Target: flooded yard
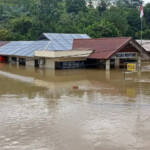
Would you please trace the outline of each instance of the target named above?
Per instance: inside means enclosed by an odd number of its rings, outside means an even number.
[[[113,70],[110,72],[106,72],[102,70],[60,70],[54,71],[12,66],[10,65],[0,64],[0,150],[149,150],[150,148],[150,67],[148,66],[143,67],[142,72],[129,74],[126,74],[124,80],[124,74],[122,70]]]

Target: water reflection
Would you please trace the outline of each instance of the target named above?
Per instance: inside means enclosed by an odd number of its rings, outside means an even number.
[[[150,128],[150,117],[149,113],[150,107],[150,72],[146,69],[139,74],[137,73],[127,75],[127,80],[124,79],[123,71],[119,70],[115,70],[110,72],[106,72],[101,70],[59,70],[55,71],[47,70],[41,70],[33,68],[18,67],[6,65],[0,65],[0,83],[1,87],[0,92],[0,146],[2,150],[8,149],[15,150],[25,150],[29,149],[36,150],[68,150],[100,150],[98,149],[107,150],[131,150],[136,149],[149,150]]]

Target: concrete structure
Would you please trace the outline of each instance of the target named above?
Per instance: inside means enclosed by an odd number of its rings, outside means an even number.
[[[106,71],[110,70],[110,59],[109,59],[107,60],[106,61]]]
[[[35,57],[39,60],[40,68],[44,68],[55,69],[56,67],[56,63],[67,62],[81,61],[85,61],[89,55],[91,55],[93,52],[93,50],[78,50],[62,51],[48,51],[42,50],[44,51],[40,50],[42,51],[35,51]]]
[[[33,67],[35,67],[35,59],[33,58],[28,57],[27,59],[26,57],[26,66]],[[19,63],[18,61],[17,63]]]
[[[4,42],[0,42],[0,56],[5,57],[8,62],[12,64],[16,64],[17,66],[22,65],[33,67],[45,68],[50,69],[68,69],[96,67],[101,68],[99,67],[104,67],[108,71],[113,67],[115,68],[124,67],[125,64],[129,62],[134,62],[138,63],[139,69],[141,65],[141,59],[143,56],[149,58],[147,51],[136,41],[129,37],[108,38],[94,39],[90,39],[89,35],[83,34],[63,34],[45,33],[41,36],[39,41],[20,41]]]
[[[91,61],[93,63],[94,60],[99,62],[99,65],[97,62],[97,65],[101,66],[105,65],[105,69],[109,71],[111,67],[119,68],[120,67],[125,67],[126,63],[132,62],[136,63],[134,62],[138,63],[139,69],[141,65],[141,59],[143,56],[149,58],[148,54],[144,48],[133,39],[130,37],[118,37],[116,38],[110,38],[92,39],[78,39],[74,40],[73,48],[77,49],[80,48],[88,48],[94,50],[94,54],[93,52],[87,59]]]
[[[56,58],[59,58],[60,60],[61,54],[64,59],[64,61],[69,61],[66,57],[65,54],[72,50],[73,40],[76,38],[88,39],[90,38],[88,35],[84,34],[69,34],[49,33],[43,33],[39,41],[18,41],[4,42],[0,42],[0,55],[1,57],[5,57],[7,60],[7,62],[19,65],[20,64],[32,67],[38,66],[42,68],[50,68],[54,69],[55,68]],[[35,56],[35,52],[40,51],[42,50],[41,57]],[[66,55],[72,55],[73,58],[74,56],[74,55],[78,55],[78,53],[76,54],[74,51],[69,54]],[[44,51],[47,52],[48,52],[49,56],[47,58],[47,53],[45,56],[43,55]],[[76,61],[80,61],[80,57],[79,60],[76,56]],[[54,56],[56,52],[58,56]],[[73,60],[71,59],[70,61],[73,61],[74,59]],[[54,59],[55,57],[55,61]]]

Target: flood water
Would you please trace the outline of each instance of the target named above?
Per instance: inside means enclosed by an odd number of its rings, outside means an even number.
[[[34,69],[22,67],[17,67],[9,65],[0,64],[0,150],[149,150],[150,148],[150,66],[143,66],[142,72],[129,74],[127,74],[124,80],[124,74],[122,70],[113,70],[110,72],[106,72],[102,70],[95,69],[87,70],[59,70],[55,71]]]

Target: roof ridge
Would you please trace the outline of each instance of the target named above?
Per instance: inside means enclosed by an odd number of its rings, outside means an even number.
[[[73,39],[76,40],[102,40],[113,39],[111,40],[120,39],[132,39],[132,37],[107,37],[105,38],[99,38],[85,39]]]
[[[88,35],[86,33],[42,33],[45,34],[77,34]]]

